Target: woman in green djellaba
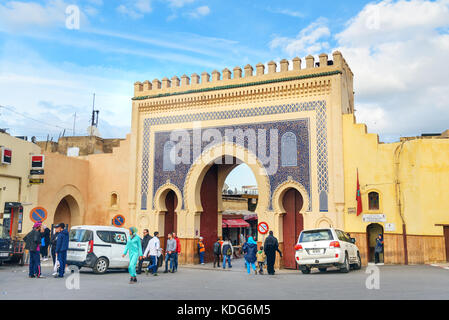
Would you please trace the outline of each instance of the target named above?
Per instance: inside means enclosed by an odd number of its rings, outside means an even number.
[[[136,267],[139,259],[143,258],[141,239],[137,234],[137,228],[132,226],[129,230],[131,235],[129,240],[126,245],[125,250],[122,256],[125,257],[129,251],[129,261],[130,259],[128,270],[131,277],[130,280],[130,284],[137,282],[136,273]]]

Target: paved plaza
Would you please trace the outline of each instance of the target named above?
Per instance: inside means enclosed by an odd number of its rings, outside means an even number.
[[[79,289],[67,290],[66,283],[67,279],[56,279],[51,276],[52,268],[48,266],[43,266],[43,274],[48,277],[44,279],[28,279],[27,274],[27,267],[4,265],[0,267],[0,299],[59,299],[65,300],[72,299],[144,299],[187,300],[237,300],[286,299],[290,300],[317,299],[449,299],[449,270],[439,266],[422,265],[412,266],[379,266],[379,289],[368,290],[365,283],[370,275],[366,273],[366,268],[345,274],[332,269],[323,275],[316,271],[309,275],[304,275],[298,271],[279,271],[275,276],[247,274],[244,269],[243,260],[234,260],[232,270],[213,269],[211,265],[180,266],[179,271],[175,274],[160,273],[158,277],[139,275],[137,284],[128,284],[129,277],[126,271],[111,271],[104,275],[93,274],[90,269],[82,269],[80,273]]]

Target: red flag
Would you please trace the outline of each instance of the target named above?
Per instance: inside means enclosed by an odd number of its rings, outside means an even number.
[[[357,206],[357,215],[358,217],[363,210],[362,207],[362,202],[360,188],[359,178],[358,169],[357,170],[357,190],[356,194]]]

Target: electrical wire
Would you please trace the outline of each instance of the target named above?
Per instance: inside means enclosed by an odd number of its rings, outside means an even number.
[[[6,106],[0,105],[0,108],[3,108],[7,110],[23,117],[48,126],[57,128],[69,131],[73,129],[71,129],[59,126],[54,124],[50,124],[45,122],[41,120],[38,120],[16,111],[12,108]]]

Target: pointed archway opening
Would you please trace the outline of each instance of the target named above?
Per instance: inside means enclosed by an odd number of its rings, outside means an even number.
[[[214,258],[213,251],[213,246],[217,239],[229,239],[237,251],[240,246],[246,241],[247,237],[252,236],[257,242],[257,215],[256,210],[258,203],[257,183],[253,171],[243,162],[236,158],[223,156],[218,165],[216,160],[207,170],[201,183],[200,195],[202,210],[200,218],[200,232],[199,236],[203,237],[206,251],[205,256],[205,262],[212,262]],[[225,183],[226,179],[239,166],[241,178],[237,185],[233,184],[231,188]],[[254,222],[246,221],[245,218],[250,215]],[[253,176],[248,180],[248,174]],[[231,206],[238,204],[239,208]]]
[[[55,212],[53,221],[53,225],[56,225],[62,223],[66,224],[66,226],[71,227],[72,225],[72,218],[80,216],[80,210],[79,205],[73,196],[67,195],[60,201],[57,207]]]
[[[164,218],[164,235],[163,233],[164,240],[168,238],[168,234],[173,232],[177,232],[177,215],[175,211],[177,207],[178,203],[178,199],[175,192],[173,190],[169,190],[167,194],[166,193],[165,202],[166,210]],[[165,244],[164,242],[164,246],[165,248]]]
[[[297,269],[297,264],[295,261],[295,252],[293,249],[304,226],[303,216],[300,212],[304,204],[304,200],[300,192],[293,188],[289,188],[284,194],[282,202],[285,212],[283,219],[283,242],[284,246],[283,255],[283,259],[284,268],[289,269]]]

